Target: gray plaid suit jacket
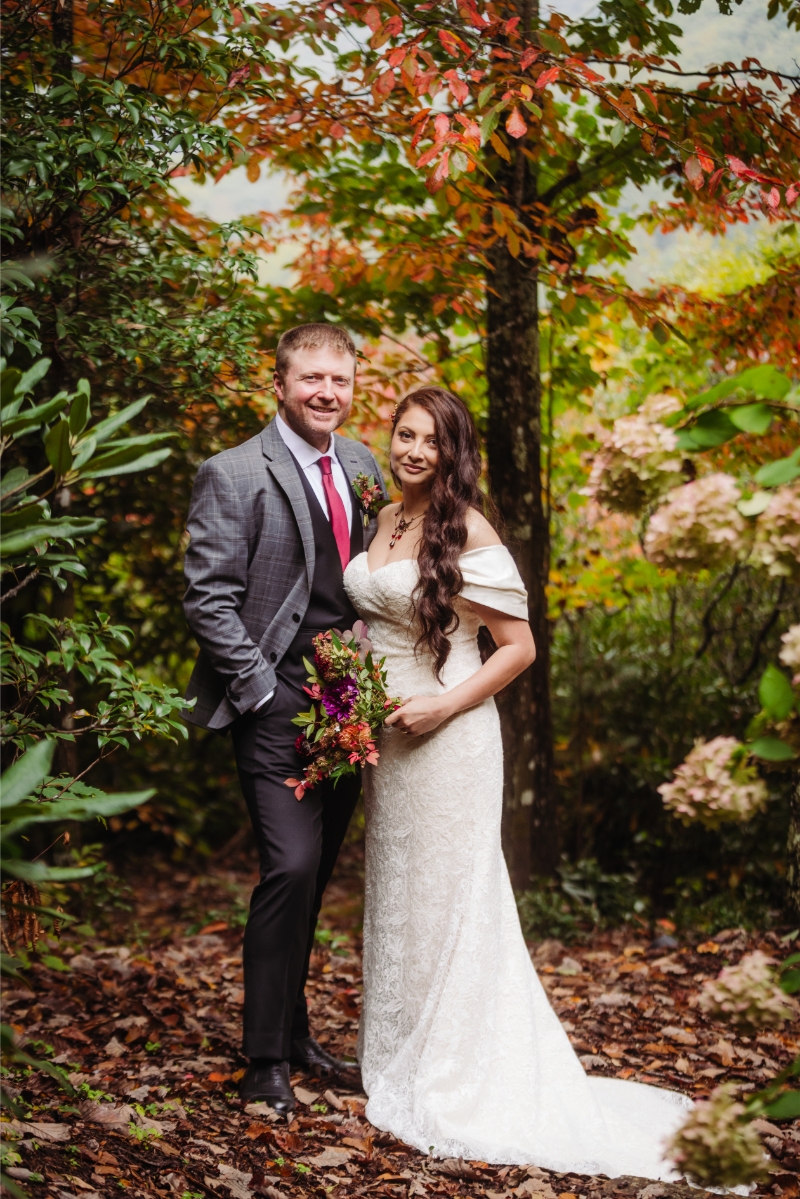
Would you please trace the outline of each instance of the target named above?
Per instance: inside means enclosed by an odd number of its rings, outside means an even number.
[[[184,698],[198,701],[183,713],[188,721],[208,729],[224,729],[276,686],[276,668],[295,636],[308,606],[315,561],[314,537],[307,499],[294,461],[272,420],[259,435],[204,462],[196,475],[187,524],[190,540],[185,560],[184,614],[201,648]],[[335,453],[351,481],[360,473],[374,474],[388,500],[380,469],[371,452],[359,442],[337,436]],[[365,550],[376,533],[378,521],[373,516],[364,532]]]

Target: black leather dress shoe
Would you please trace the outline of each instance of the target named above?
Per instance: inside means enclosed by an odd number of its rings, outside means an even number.
[[[335,1058],[319,1045],[312,1036],[302,1039],[293,1041],[291,1047],[290,1064],[307,1072],[323,1076],[338,1075],[350,1075],[359,1069],[357,1063]]]
[[[239,1084],[238,1095],[245,1103],[258,1102],[265,1102],[278,1112],[287,1115],[295,1109],[296,1104],[289,1080],[289,1062],[279,1062],[264,1064],[251,1062]]]

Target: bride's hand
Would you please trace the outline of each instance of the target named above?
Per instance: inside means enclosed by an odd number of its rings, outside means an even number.
[[[394,711],[386,720],[386,725],[394,726],[401,732],[411,735],[422,735],[435,729],[450,713],[443,698],[412,696],[399,708]]]

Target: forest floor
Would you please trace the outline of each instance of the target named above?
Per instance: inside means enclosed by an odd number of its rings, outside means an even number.
[[[600,1196],[619,1199],[702,1199],[706,1192],[680,1184],[648,1183],[646,1179],[591,1177],[521,1167],[428,1158],[368,1124],[357,1077],[350,1087],[297,1074],[292,1079],[299,1106],[289,1124],[263,1105],[243,1106],[234,1092],[245,1063],[239,1054],[242,993],[241,933],[254,876],[249,852],[212,861],[202,876],[158,858],[138,865],[130,881],[129,912],[106,909],[102,931],[67,925],[60,939],[43,941],[25,973],[33,991],[17,982],[4,994],[5,1014],[25,1052],[59,1063],[77,1091],[69,1097],[46,1074],[23,1070],[5,1079],[26,1114],[3,1124],[4,1141],[14,1140],[9,1174],[32,1198],[92,1199],[125,1193],[187,1199],[216,1195],[223,1199],[348,1199],[352,1197],[457,1199],[587,1199]],[[701,1097],[723,1080],[745,1092],[757,1090],[798,1052],[799,1027],[749,1039],[708,1021],[693,1004],[703,980],[756,947],[781,958],[788,951],[775,932],[753,935],[730,929],[707,941],[689,935],[675,948],[652,948],[646,931],[596,932],[568,948],[551,939],[531,946],[532,957],[553,1004],[585,1068],[592,1074],[641,1080]],[[335,1054],[354,1056],[361,994],[360,929],[362,869],[358,844],[344,852],[323,908],[323,937],[312,959],[309,993],[313,1032]],[[761,1133],[775,1160],[769,1183],[753,1195],[800,1196],[800,1123],[762,1124]]]

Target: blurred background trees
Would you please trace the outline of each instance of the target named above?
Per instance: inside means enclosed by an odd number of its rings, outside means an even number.
[[[110,473],[53,491],[52,517],[106,522],[86,537],[80,556],[87,572],[61,588],[42,572],[3,606],[11,635],[32,655],[49,650],[47,620],[87,622],[98,612],[132,632],[114,660],[154,686],[183,688],[195,650],[180,609],[185,516],[194,473],[201,460],[256,433],[272,412],[271,357],[281,331],[304,320],[341,321],[357,336],[362,355],[359,401],[347,432],[386,450],[390,407],[411,385],[435,379],[461,394],[474,413],[487,447],[487,476],[528,585],[540,658],[502,700],[507,752],[506,852],[531,930],[571,936],[588,920],[662,917],[715,929],[765,918],[784,903],[793,758],[754,766],[769,796],[747,824],[684,825],[666,810],[659,791],[700,739],[776,737],[797,753],[792,731],[760,693],[769,667],[793,685],[782,639],[799,622],[797,573],[710,551],[683,560],[649,537],[671,490],[725,473],[741,490],[719,519],[722,530],[758,526],[757,496],[795,483],[759,484],[757,472],[795,453],[800,345],[797,79],[770,62],[683,71],[681,16],[667,0],[632,5],[609,0],[572,19],[525,3],[242,5],[214,8],[184,0],[116,6],[85,0],[57,9],[27,1],[5,7],[6,146],[3,160],[4,350],[9,366],[25,372],[43,354],[53,365],[34,385],[38,404],[89,381],[98,420],[150,396],[126,429],[132,438],[169,434],[170,457],[131,474]],[[111,819],[106,846],[120,861],[147,850],[203,859],[247,824],[227,739],[191,729],[180,746],[149,736],[96,765],[96,784],[112,791],[156,790],[135,814]],[[669,443],[641,454],[624,439],[599,491],[600,461],[626,418]],[[683,247],[671,278],[650,282],[636,252],[662,239]],[[59,665],[70,700],[54,699],[60,729],[91,704],[91,681]],[[779,371],[786,387],[777,399],[747,382],[709,401],[712,389],[757,365]],[[216,186],[230,195],[234,178],[238,203],[219,223],[202,214]],[[76,776],[98,750],[78,738],[56,765]],[[768,10],[774,22],[796,29],[799,10],[787,0]],[[730,414],[770,401],[767,412],[735,425]],[[261,211],[269,187],[276,211]],[[9,762],[19,746],[5,734]]]

